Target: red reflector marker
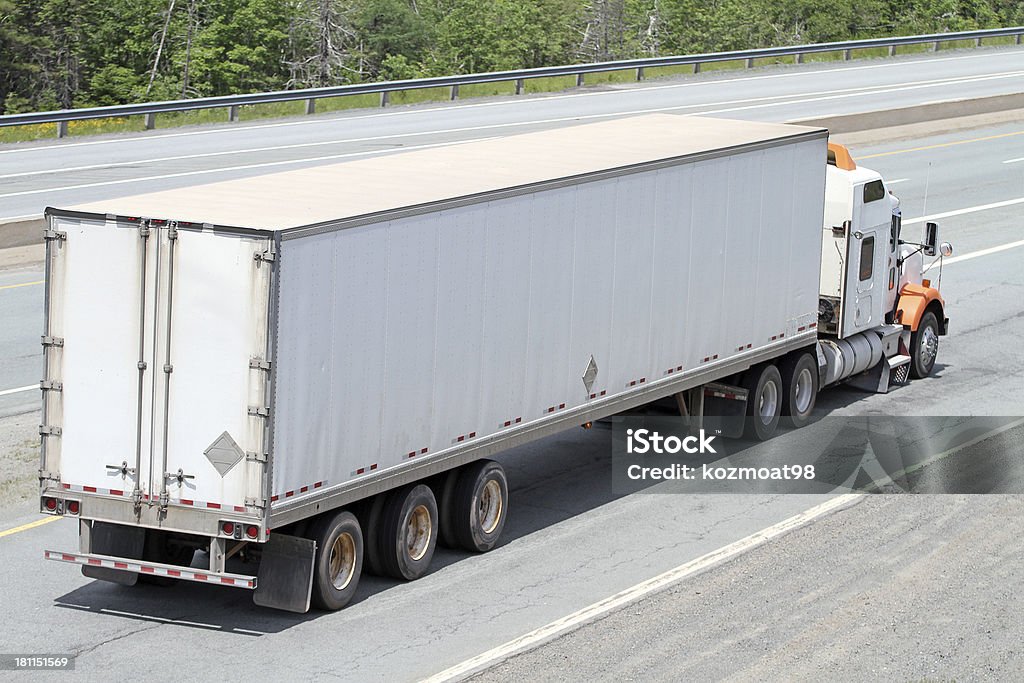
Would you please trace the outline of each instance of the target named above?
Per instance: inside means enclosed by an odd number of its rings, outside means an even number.
[[[70,514],[77,515],[79,512],[79,501],[69,501],[67,504],[67,510]]]
[[[249,525],[246,530],[246,535],[250,538],[255,539],[258,534],[258,527],[253,525]]]
[[[231,522],[224,522],[222,525],[222,532],[227,535],[233,535],[234,531],[234,524]]]
[[[56,510],[57,504],[56,499],[52,498],[45,498],[44,501],[45,508],[50,511]]]

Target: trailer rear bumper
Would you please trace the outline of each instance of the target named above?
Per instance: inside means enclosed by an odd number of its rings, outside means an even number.
[[[253,576],[206,570],[97,554],[85,553],[75,553],[47,550],[43,552],[45,559],[113,570],[219,585],[256,590],[257,578]]]

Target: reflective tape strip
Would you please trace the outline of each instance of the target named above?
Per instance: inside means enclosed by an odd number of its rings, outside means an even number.
[[[501,425],[499,425],[499,428],[504,428],[509,427],[515,424],[518,424],[522,422],[522,417],[515,417],[517,418],[507,420]]]
[[[418,455],[422,455],[427,453],[429,449],[426,446],[418,451],[411,451],[407,454],[406,458],[412,458]]]
[[[213,583],[249,589],[256,589],[256,577],[234,574],[213,572],[185,567],[174,567],[162,564],[143,562],[136,560],[95,555],[61,552],[46,550],[44,554],[45,559],[152,575],[206,583]]]
[[[275,502],[282,498],[288,498],[293,497],[297,494],[306,493],[312,490],[318,489],[325,485],[326,479],[309,485],[305,485],[297,489],[287,491],[281,494],[275,494],[271,496],[271,502]],[[372,470],[377,468],[377,464],[373,464],[370,468],[362,468],[357,472],[353,472],[352,475],[361,474],[368,469]]]
[[[203,509],[231,511],[243,513],[247,512],[246,506],[232,505],[222,503],[202,501],[197,501],[189,499],[181,499],[177,501],[171,499],[168,504],[192,507]],[[66,483],[62,483],[62,488],[68,491],[130,498],[131,493],[125,490],[117,489],[108,489],[99,487]],[[159,495],[143,494],[141,499],[159,501]]]

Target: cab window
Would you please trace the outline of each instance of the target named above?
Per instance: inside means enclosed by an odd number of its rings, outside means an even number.
[[[884,186],[881,180],[875,180],[865,184],[863,190],[863,201],[865,204],[883,199],[885,196],[885,191]]]

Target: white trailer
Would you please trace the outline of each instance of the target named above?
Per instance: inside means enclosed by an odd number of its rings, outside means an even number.
[[[912,344],[935,351],[917,324],[929,310],[934,334],[946,331],[940,297],[921,282],[921,267],[901,245],[889,195],[872,207],[863,188],[881,179],[855,166],[823,129],[659,114],[402,153],[48,211],[40,510],[82,519],[79,551],[46,551],[46,557],[80,564],[88,576],[131,584],[141,574],[254,588],[257,603],[297,611],[340,608],[351,599],[363,569],[410,580],[425,573],[437,540],[481,552],[495,546],[509,509],[504,472],[488,455],[670,395],[699,411],[707,383],[738,383],[757,438],[769,438],[784,411],[798,427],[810,416],[817,388],[852,376],[887,389],[890,371],[917,361]],[[897,318],[889,269],[917,263],[917,274],[895,282],[914,291]],[[256,574],[227,572],[226,560],[238,552],[260,557]],[[852,266],[866,239],[892,248],[871,250],[873,273]],[[192,566],[197,547],[210,553],[203,567]]]

